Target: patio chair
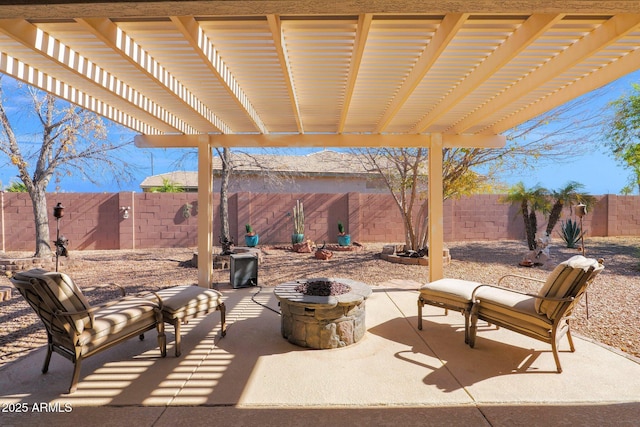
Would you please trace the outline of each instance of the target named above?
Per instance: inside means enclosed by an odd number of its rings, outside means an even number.
[[[576,351],[570,333],[569,316],[588,286],[603,269],[602,260],[598,261],[577,255],[558,265],[551,273],[545,281],[523,276],[509,275],[502,277],[497,285],[482,285],[475,289],[472,296],[473,303],[470,316],[469,345],[473,348],[475,344],[478,318],[495,325],[530,337],[551,344],[558,374],[562,372],[558,351],[559,341],[566,334],[572,352]],[[544,283],[538,293],[528,293],[498,286],[508,277],[519,277]]]
[[[166,341],[160,304],[140,297],[125,296],[124,288],[120,288],[123,297],[101,305],[91,306],[86,298],[70,277],[63,273],[51,272],[40,269],[35,269],[17,273],[10,279],[17,289],[39,316],[45,327],[48,339],[47,352],[42,372],[47,373],[52,353],[56,352],[74,363],[74,369],[68,394],[73,393],[77,388],[82,360],[137,335],[142,340],[146,331],[156,328],[158,333],[158,342],[162,358],[166,355]]]

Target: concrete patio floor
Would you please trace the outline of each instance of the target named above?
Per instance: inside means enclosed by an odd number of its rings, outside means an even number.
[[[464,319],[458,312],[445,315],[444,311],[427,305],[423,331],[417,331],[417,284],[405,281],[377,286],[367,302],[367,335],[355,345],[333,350],[307,350],[291,344],[280,335],[280,316],[252,300],[278,310],[273,288],[255,288],[235,289],[221,285],[227,307],[228,334],[220,338],[220,315],[216,312],[183,325],[182,356],[173,356],[173,329],[167,326],[168,357],[160,358],[154,332],[148,333],[145,341],[131,340],[84,361],[77,393],[65,395],[72,374],[72,363],[54,354],[48,374],[40,373],[46,349],[40,349],[0,369],[0,425],[95,425],[175,426],[224,425],[319,425],[463,425],[470,426],[594,425],[637,425],[640,419],[640,362],[620,353],[575,336],[576,353],[570,353],[565,339],[560,349],[564,373],[557,375],[550,345],[492,326],[480,326],[475,349],[464,344]]]

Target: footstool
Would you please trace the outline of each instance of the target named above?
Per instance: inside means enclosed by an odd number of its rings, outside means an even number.
[[[162,312],[164,322],[173,324],[175,333],[175,354],[177,358],[181,353],[181,346],[180,323],[183,322],[187,324],[188,320],[217,310],[221,312],[221,336],[226,336],[225,306],[221,299],[222,295],[218,291],[202,288],[198,286],[178,286],[164,289],[154,293],[162,300]]]
[[[420,294],[418,298],[418,329],[422,331],[422,309],[425,304],[431,305],[445,309],[445,314],[451,309],[461,312],[465,318],[465,343],[469,342],[469,320],[472,303],[472,297],[473,291],[482,283],[464,280],[446,278],[441,279],[422,285],[419,289]]]

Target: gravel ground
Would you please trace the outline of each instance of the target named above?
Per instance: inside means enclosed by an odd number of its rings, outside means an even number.
[[[640,323],[640,237],[621,238],[591,238],[585,240],[586,256],[605,259],[605,269],[589,289],[588,296],[589,319],[584,297],[575,311],[571,329],[575,332],[640,358],[640,335],[637,330]],[[70,275],[85,292],[92,303],[100,303],[118,295],[116,291],[91,289],[94,284],[117,283],[124,286],[129,294],[197,282],[197,269],[190,266],[193,248],[124,251],[74,251],[61,270]],[[315,260],[310,254],[299,254],[276,248],[263,248],[264,260],[259,269],[259,283],[263,286],[274,286],[282,282],[296,278],[315,277],[343,277],[365,282],[373,286],[392,279],[400,279],[426,282],[429,268],[388,263],[378,258],[382,245],[368,245],[359,252],[336,252],[330,261]],[[551,246],[552,261],[546,266],[529,268],[517,266],[527,248],[523,242],[514,241],[445,243],[451,252],[452,262],[445,269],[445,276],[494,284],[502,275],[513,273],[544,279],[555,264],[580,252],[573,249]],[[0,367],[46,344],[46,335],[39,319],[18,293],[14,291],[11,300],[0,303]],[[536,291],[537,286],[528,281],[520,280],[507,285],[516,288]],[[214,282],[228,283],[229,274],[228,270],[214,270]],[[10,252],[0,256],[12,258],[24,257],[31,254]],[[1,276],[0,285],[10,285],[8,278]]]

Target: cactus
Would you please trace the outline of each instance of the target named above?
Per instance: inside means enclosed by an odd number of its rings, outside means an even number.
[[[246,224],[245,227],[246,230],[246,234],[252,234],[253,232],[252,226],[250,224]]]
[[[344,226],[342,222],[338,222],[338,228],[339,234],[343,235],[345,234],[345,230]]]
[[[296,200],[296,205],[293,210],[294,229],[294,233],[299,234],[304,234],[304,211],[303,204],[300,200]]]

